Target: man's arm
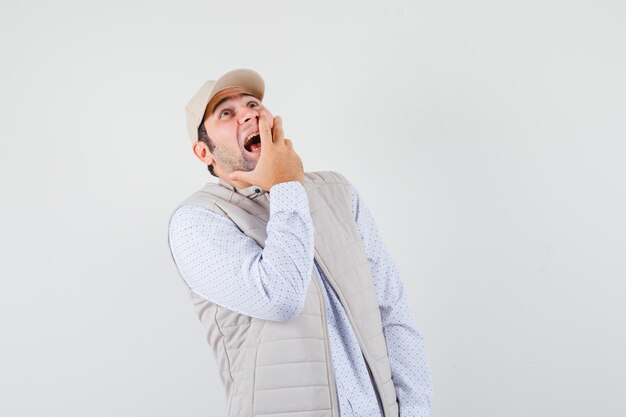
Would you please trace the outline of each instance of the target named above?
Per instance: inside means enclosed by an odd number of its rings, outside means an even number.
[[[232,221],[203,207],[188,205],[180,207],[172,217],[169,230],[171,250],[182,277],[193,292],[214,303],[242,314],[267,320],[279,321],[292,319],[299,314],[303,306],[313,267],[313,225],[309,211],[308,198],[302,184],[294,181],[277,184],[272,187],[270,197],[270,216],[267,226],[267,237],[264,248],[240,231]]]
[[[363,241],[364,247],[374,279],[382,320],[383,330],[387,345],[393,379],[399,403],[401,417],[429,417],[432,399],[432,383],[424,341],[416,325],[413,313],[408,303],[398,271],[379,234],[375,221],[354,186],[352,186],[353,213]]]

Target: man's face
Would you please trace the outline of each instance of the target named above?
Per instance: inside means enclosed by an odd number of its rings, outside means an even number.
[[[208,136],[215,146],[214,151],[209,153],[213,158],[213,164],[216,174],[221,177],[225,177],[231,172],[239,170],[244,171],[250,171],[255,168],[261,152],[260,138],[258,134],[258,119],[261,114],[265,114],[269,122],[273,126],[273,116],[263,105],[260,100],[240,88],[236,87],[226,89],[218,93],[211,101],[207,107],[204,124]]]

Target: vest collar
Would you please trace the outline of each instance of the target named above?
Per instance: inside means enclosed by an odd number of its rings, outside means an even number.
[[[218,184],[226,188],[239,194],[249,198],[254,199],[266,193],[269,195],[269,191],[265,191],[257,186],[252,186],[244,188],[237,188],[221,178],[218,178]],[[311,181],[305,174],[304,183],[310,183]]]

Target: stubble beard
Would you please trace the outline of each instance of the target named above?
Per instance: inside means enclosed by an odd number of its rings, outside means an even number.
[[[254,170],[258,161],[251,158],[244,154],[236,154],[233,152],[216,147],[213,151],[213,154],[215,158],[227,173],[235,171],[244,171],[248,172]]]

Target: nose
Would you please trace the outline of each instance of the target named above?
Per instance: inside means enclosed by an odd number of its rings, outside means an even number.
[[[258,118],[259,114],[257,110],[247,107],[242,111],[241,116],[239,119],[239,124],[243,124],[254,118]]]

